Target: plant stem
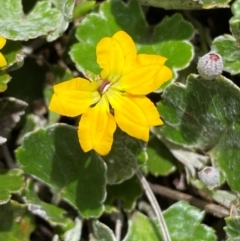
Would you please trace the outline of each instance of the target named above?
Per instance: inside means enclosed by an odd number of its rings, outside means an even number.
[[[159,206],[155,196],[150,187],[147,181],[143,175],[139,170],[137,173],[137,175],[138,177],[141,182],[143,187],[145,191],[145,193],[154,211],[160,226],[163,239],[163,241],[171,241],[171,238],[165,221],[161,210],[160,206]]]

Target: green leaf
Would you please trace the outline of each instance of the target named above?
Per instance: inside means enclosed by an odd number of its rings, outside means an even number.
[[[230,29],[233,35],[228,35],[228,34],[220,36],[214,39],[213,43],[212,44],[212,49],[219,53],[222,57],[224,62],[224,70],[232,74],[232,75],[240,73],[240,62],[238,57],[240,53],[239,47],[240,45],[240,0],[236,0],[232,5],[231,9],[234,15],[230,20]]]
[[[87,72],[89,71],[97,75],[98,74],[99,74],[101,70],[96,61],[96,50],[95,45],[90,44],[86,43],[79,43],[75,44],[71,47],[70,56],[75,64],[76,64],[76,68],[86,76],[87,76]],[[83,54],[78,54],[81,53]]]
[[[4,205],[0,205],[0,240],[9,241],[19,241],[19,239],[22,241],[29,241],[30,239],[30,235],[34,229],[34,227],[32,217],[27,212],[26,206],[18,203],[16,202],[11,201]]]
[[[167,139],[172,142],[190,148],[195,148],[204,151],[209,151],[209,154],[217,160],[218,165],[225,175],[230,187],[236,191],[240,192],[240,179],[238,167],[239,157],[238,152],[240,145],[240,127],[238,123],[240,122],[240,92],[239,88],[226,78],[220,77],[213,81],[206,80],[196,75],[190,75],[186,86],[181,84],[175,84],[166,89],[163,95],[163,101],[159,104],[158,108],[165,123],[160,130]]]
[[[6,39],[17,40],[27,40],[31,38],[35,38],[39,36],[46,35],[57,30],[61,17],[61,13],[56,9],[52,9],[50,1],[38,1],[36,5],[32,11],[27,15],[23,14],[22,5],[21,1],[17,0],[12,0],[10,5],[8,1],[2,0],[0,2],[1,6],[0,19],[1,19],[0,26],[0,36],[4,36]]]
[[[196,208],[189,205],[186,201],[181,201],[168,208],[164,213],[164,217],[167,224],[172,241],[202,241],[204,236],[204,241],[217,241],[217,238],[213,229],[205,225],[200,223],[204,216],[203,212]],[[159,230],[159,225],[156,219],[152,220],[147,217],[139,212],[135,212],[129,221],[129,228],[126,236],[123,241],[146,241],[144,240],[153,241],[158,241],[163,240],[160,235]]]
[[[218,165],[220,168],[225,174],[228,183],[231,188],[231,190],[234,190],[240,192],[240,186],[239,167],[238,169],[239,163],[239,159],[238,155],[239,155],[238,149],[240,146],[239,142],[240,138],[240,125],[237,123],[232,123],[226,131],[222,134],[221,138],[214,148],[210,151],[211,156],[212,156],[218,161]]]
[[[131,217],[128,222],[128,231],[125,238],[124,237],[123,241],[162,241],[160,234],[158,230],[159,230],[148,217],[144,215],[139,212],[134,212],[134,213]]]
[[[66,214],[68,213],[64,210],[54,205],[41,201],[38,196],[34,191],[33,181],[32,183],[29,179],[26,187],[23,192],[22,196],[30,212],[42,218],[51,224],[51,226],[62,226],[66,228],[64,229],[69,229],[73,227],[73,223],[70,219],[66,218]]]
[[[101,72],[96,60],[96,44],[104,37],[110,37],[118,31],[123,30],[129,34],[137,44],[140,53],[144,53],[161,55],[167,57],[168,59],[167,65],[172,68],[175,72],[187,67],[192,59],[194,54],[192,45],[189,41],[192,37],[194,33],[194,29],[191,24],[185,21],[180,14],[176,14],[170,17],[166,17],[163,21],[154,28],[148,26],[145,20],[141,9],[136,0],[132,0],[127,4],[117,0],[113,0],[109,1],[106,1],[100,5],[98,12],[91,13],[84,19],[78,27],[76,33],[76,37],[80,42],[72,46],[70,53],[71,58],[75,62],[77,69],[85,74],[89,71],[97,75]],[[177,76],[176,72],[173,81]]]
[[[85,218],[99,216],[103,210],[103,201],[105,197],[106,173],[105,164],[90,153],[83,153],[80,147],[76,129],[72,127],[62,124],[58,124],[44,129],[40,129],[25,137],[23,142],[22,147],[18,148],[16,154],[18,160],[25,172],[45,183],[52,189],[54,195],[58,195],[75,207]]]
[[[11,80],[11,76],[7,74],[3,73],[0,73],[0,92],[4,92],[7,88],[7,83]]]
[[[204,217],[204,213],[197,208],[190,205],[184,201],[180,201],[173,205],[164,212],[164,216],[172,239],[172,241],[202,241],[204,236],[204,241],[218,241],[214,230],[206,225],[202,224],[201,223]]]
[[[4,98],[0,99],[0,136],[4,137],[8,137],[11,131],[19,121],[20,120],[20,116],[24,114],[24,111],[27,106],[27,103],[21,100],[14,98],[10,97],[8,98]]]
[[[121,200],[123,204],[124,209],[128,211],[131,211],[134,207],[138,198],[142,195],[142,188],[141,184],[136,176],[134,176],[134,177],[119,184],[115,185],[111,185],[107,186],[107,198],[105,202],[105,205],[107,205],[109,209],[109,207],[113,206],[114,202],[117,200]]]
[[[166,176],[175,171],[176,169],[176,165],[175,167],[174,162],[176,162],[176,160],[169,150],[156,136],[152,136],[149,141],[147,147],[148,160],[146,162],[148,170],[152,175],[156,176],[163,175],[161,176]]]
[[[240,236],[240,218],[238,217],[227,217],[229,218],[225,218],[226,226],[225,228],[224,226],[224,229],[226,232],[228,238],[227,241],[238,241]]]
[[[177,71],[186,68],[192,60],[194,55],[194,51],[192,45],[189,41],[193,36],[194,32],[192,25],[184,20],[180,14],[176,14],[170,17],[165,17],[154,29],[153,34],[147,42],[146,44],[142,44],[139,48],[139,52],[141,53],[156,54],[161,55],[167,58],[168,60],[165,64],[175,71]]]
[[[67,28],[72,18],[75,2],[75,0],[51,0],[56,7],[60,12],[61,13],[60,18],[56,26],[56,29],[47,36],[47,40],[50,41],[52,41],[56,39],[62,35]]]
[[[130,178],[135,174],[138,169],[138,156],[143,150],[144,145],[145,145],[143,141],[134,138],[128,135],[124,132],[119,129],[114,133],[114,140],[111,151],[108,155],[99,157],[101,159],[106,163],[107,167],[107,176],[108,184],[116,184]]]
[[[46,124],[46,120],[41,117],[38,115],[32,114],[28,114],[30,115],[26,115],[24,122],[24,125],[21,130],[16,142],[18,146],[19,145],[22,144],[23,139],[27,133],[34,131],[40,128],[40,127],[44,127]]]
[[[108,0],[101,4],[97,13],[90,13],[78,27],[76,33],[76,38],[81,42],[87,43],[93,45],[95,48],[97,44],[103,37],[111,36],[121,29],[125,31],[129,34],[135,39],[142,40],[143,33],[146,33],[148,26],[144,18],[144,15],[139,5],[136,0],[131,0],[127,5],[122,2],[117,0]],[[128,16],[128,18],[124,17]]]
[[[93,224],[93,232],[95,237],[97,241],[116,241],[116,240],[115,236],[113,232],[109,227],[98,221],[94,221]]]
[[[224,132],[231,126],[233,121],[237,121],[240,117],[238,113],[240,105],[240,93],[238,87],[234,85],[231,81],[222,76],[213,81],[206,80],[196,75],[189,75],[186,86],[182,84],[174,84],[170,86],[164,91],[163,100],[158,106],[159,111],[165,124],[161,128],[161,130],[167,139],[175,143],[204,150],[208,150],[214,146],[219,140]]]
[[[240,15],[240,1],[238,0],[234,1],[234,2],[231,7],[231,10],[233,14],[235,17],[239,17]]]
[[[0,203],[1,205],[9,201],[11,197],[11,194],[14,193],[20,192],[23,187],[24,177],[22,176],[22,172],[20,169],[16,169],[6,170],[0,169]]]
[[[220,36],[214,39],[213,44],[213,49],[222,56],[224,63],[224,70],[234,75],[240,73],[240,61],[238,57],[240,53],[238,41],[237,43],[237,39],[230,35],[222,35],[224,36]]]

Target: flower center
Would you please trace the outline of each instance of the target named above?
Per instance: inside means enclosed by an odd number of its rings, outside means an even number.
[[[100,85],[98,89],[98,90],[101,95],[105,93],[109,88],[111,84],[112,83],[107,80],[103,80]]]

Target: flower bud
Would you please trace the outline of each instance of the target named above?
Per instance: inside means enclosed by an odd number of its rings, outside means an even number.
[[[198,176],[201,181],[210,189],[212,189],[216,187],[220,186],[221,181],[220,180],[220,172],[214,167],[208,166],[201,170],[202,171],[198,172]]]
[[[214,52],[210,52],[199,58],[197,66],[198,71],[200,76],[204,78],[204,79],[211,80],[216,78],[221,75],[221,74],[223,70],[223,64],[222,57],[218,54]]]

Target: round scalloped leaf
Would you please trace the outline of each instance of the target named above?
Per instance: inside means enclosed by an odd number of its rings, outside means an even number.
[[[28,241],[30,240],[30,236],[35,227],[34,227],[32,218],[27,211],[26,206],[18,203],[16,202],[11,201],[6,204],[0,206],[0,240],[9,241],[15,241],[19,240],[24,241]]]
[[[20,169],[16,169],[6,170],[1,169],[0,172],[0,204],[3,204],[9,201],[11,197],[11,194],[14,193],[20,192],[23,187],[24,177],[22,176],[22,172]]]
[[[204,236],[204,241],[217,241],[217,238],[213,229],[205,225],[200,223],[202,220],[204,215],[200,210],[190,205],[187,202],[181,201],[168,208],[164,213],[164,217],[169,230],[170,235],[172,241],[202,241]],[[147,217],[139,212],[135,212],[131,218],[129,222],[129,229],[124,241],[156,241],[163,240],[158,232],[159,228],[159,224],[156,220],[152,220]]]
[[[11,76],[7,74],[3,73],[0,73],[0,92],[4,92],[7,88],[7,83],[11,80]]]
[[[21,1],[17,0],[11,0],[11,4],[7,1],[1,0],[1,5],[0,20],[1,18],[0,27],[0,35],[7,39],[18,40],[27,40],[31,38],[35,38],[39,36],[46,35],[52,32],[54,32],[59,24],[59,20],[61,19],[61,13],[56,9],[52,9],[50,1],[42,1],[38,2],[32,11],[27,15],[23,14],[22,5]]]
[[[163,100],[157,105],[165,124],[160,128],[166,138],[175,143],[204,150],[209,150],[216,144],[227,129],[232,126],[232,123],[240,121],[240,91],[236,85],[226,78],[222,76],[212,81],[206,80],[197,75],[190,75],[185,85],[177,83],[170,86],[164,91]]]
[[[221,170],[225,173],[229,186],[234,190],[240,192],[240,179],[238,166],[239,166],[240,130],[239,121],[240,123],[240,92],[239,88],[226,78],[222,76],[212,81],[207,80],[195,75],[190,75],[186,86],[181,84],[174,84],[170,86],[164,91],[163,100],[158,107],[165,124],[161,127],[161,131],[167,139],[173,142],[190,148],[193,147],[202,150],[207,151],[211,150],[210,155],[216,159]]]
[[[21,147],[17,149],[16,156],[24,171],[48,185],[51,188],[55,195],[58,195],[78,209],[82,216],[87,217],[97,217],[103,212],[103,201],[105,197],[106,175],[106,169],[105,164],[90,153],[84,153],[81,149],[79,143],[76,129],[72,127],[62,124],[57,124],[45,129],[41,129],[26,136]]]
[[[174,163],[176,160],[169,150],[156,136],[152,136],[149,142],[148,141],[147,149],[148,159],[146,163],[148,170],[152,175],[157,176],[161,175],[162,176],[166,176],[170,174],[176,170],[176,165],[175,167]]]
[[[107,186],[107,200],[106,198],[105,205],[109,207],[113,206],[113,205],[116,200],[120,200],[123,202],[123,206],[125,210],[130,211],[133,209],[136,203],[138,197],[139,198],[142,194],[142,188],[141,184],[136,176],[134,176],[134,177],[119,184],[115,185],[111,185]],[[115,208],[111,208],[112,210]]]
[[[149,34],[153,31],[146,23],[141,9],[135,0],[132,0],[127,4],[117,0],[110,1],[106,1],[100,5],[98,12],[95,12],[88,15],[77,28],[76,35],[77,39],[81,42],[72,46],[70,53],[71,58],[75,62],[78,69],[86,75],[87,70],[95,74],[100,74],[100,69],[96,61],[96,46],[100,39],[108,36],[110,37],[119,30],[123,30],[129,34],[136,43],[140,53],[156,54],[164,56],[169,59],[167,65],[176,71],[187,67],[192,59],[194,54],[192,44],[188,41],[194,35],[194,29],[191,24],[185,21],[179,13],[166,18],[154,28],[153,34]],[[175,72],[174,79],[175,79],[177,75]]]
[[[138,162],[138,155],[142,153],[145,144],[143,141],[134,138],[128,135],[124,132],[119,129],[114,133],[114,140],[111,151],[107,156],[102,156],[96,155],[106,163],[107,167],[107,176],[108,184],[116,184],[121,182],[130,178],[135,174],[139,167]]]

